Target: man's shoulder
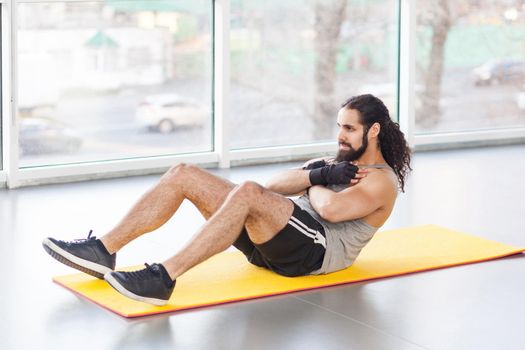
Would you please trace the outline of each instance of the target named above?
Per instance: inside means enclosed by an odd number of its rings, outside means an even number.
[[[376,195],[382,195],[397,194],[397,178],[393,171],[389,169],[370,169],[365,178],[363,178],[357,186],[361,185],[363,190],[371,192]]]

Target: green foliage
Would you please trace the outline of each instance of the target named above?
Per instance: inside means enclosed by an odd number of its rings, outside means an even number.
[[[452,27],[449,32],[445,46],[445,66],[450,68],[473,67],[484,63],[490,60],[501,58],[525,58],[525,25],[506,26],[498,25],[486,25],[478,24],[476,25],[457,25]],[[418,30],[416,45],[416,60],[425,67],[428,63],[431,46],[432,29],[429,27],[425,27]]]

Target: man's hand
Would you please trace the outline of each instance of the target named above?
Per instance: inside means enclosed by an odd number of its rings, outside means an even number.
[[[301,168],[304,170],[311,170],[323,167],[327,165],[325,160],[317,160],[319,161],[315,161],[309,164],[305,167]]]
[[[350,184],[351,180],[355,178],[357,173],[359,169],[357,166],[346,161],[344,161],[337,164],[327,165],[322,166],[314,169],[310,171],[309,176],[310,183],[313,185],[325,185]],[[310,164],[312,165],[321,161]]]

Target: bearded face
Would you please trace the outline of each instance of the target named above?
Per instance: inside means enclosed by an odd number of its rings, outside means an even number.
[[[368,127],[363,133],[362,144],[359,148],[355,149],[349,144],[344,142],[339,141],[339,145],[345,145],[349,149],[343,149],[339,148],[335,160],[337,162],[346,161],[350,162],[354,161],[358,159],[363,155],[367,148],[368,144],[368,137],[367,139],[368,131]]]

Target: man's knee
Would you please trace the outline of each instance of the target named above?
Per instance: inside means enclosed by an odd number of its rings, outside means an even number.
[[[195,171],[198,167],[192,164],[180,163],[173,166],[165,173],[164,177],[169,180],[174,180],[183,176],[187,174],[189,174]]]
[[[264,187],[255,182],[251,181],[246,181],[237,186],[232,193],[235,197],[247,200],[255,200],[258,196],[262,195],[264,191]]]

